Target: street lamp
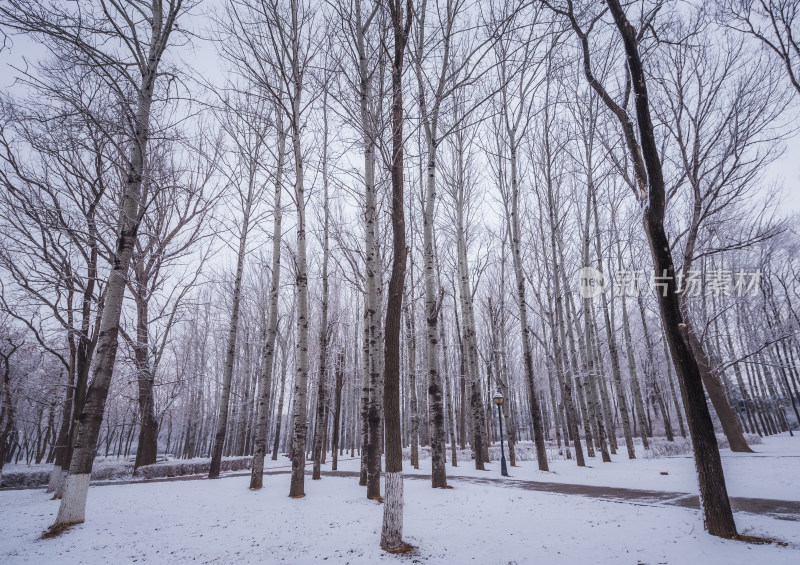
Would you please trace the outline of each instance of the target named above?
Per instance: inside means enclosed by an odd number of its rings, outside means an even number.
[[[503,428],[502,412],[501,407],[504,401],[504,397],[498,389],[492,397],[493,402],[497,405],[501,447],[501,475],[507,477],[508,473],[504,451]]]

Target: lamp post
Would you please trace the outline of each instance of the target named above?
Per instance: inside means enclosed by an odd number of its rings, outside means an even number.
[[[492,397],[493,402],[497,405],[501,447],[501,475],[507,477],[508,476],[506,461],[504,451],[503,428],[502,412],[501,407],[504,401],[504,397],[498,389]]]

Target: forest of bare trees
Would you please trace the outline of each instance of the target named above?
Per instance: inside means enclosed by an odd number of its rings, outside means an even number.
[[[544,472],[554,458],[600,467],[619,451],[634,460],[655,446],[689,439],[695,461],[706,530],[723,538],[738,538],[719,453],[720,440],[736,452],[749,453],[748,438],[797,430],[800,424],[800,216],[784,200],[798,180],[772,174],[796,132],[800,69],[798,2],[510,0],[79,0],[71,3],[7,0],[0,5],[1,57],[8,71],[0,109],[0,463],[52,464],[49,488],[61,502],[52,534],[87,519],[87,493],[95,458],[133,461],[135,470],[165,460],[209,458],[208,478],[219,477],[225,457],[252,457],[250,489],[261,489],[265,460],[285,460],[292,469],[288,496],[304,498],[307,461],[316,481],[328,459],[360,458],[365,497],[385,503],[381,547],[403,553],[403,468],[431,459],[431,488],[448,488],[448,467],[484,468],[499,443],[499,413],[511,467],[530,459]],[[497,390],[506,398],[498,412],[491,400]]]

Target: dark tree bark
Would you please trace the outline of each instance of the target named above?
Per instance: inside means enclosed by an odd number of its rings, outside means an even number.
[[[22,344],[15,344],[9,339],[9,343],[10,347],[7,353],[0,353],[0,359],[2,360],[3,368],[2,390],[0,390],[0,472],[6,461],[7,455],[11,454],[6,452],[15,424],[15,420],[14,405],[11,390],[11,358],[16,351]]]
[[[686,411],[698,475],[705,525],[710,534],[726,538],[734,538],[738,536],[729,501],[718,446],[706,400],[700,371],[681,310],[676,284],[674,263],[664,225],[666,195],[661,163],[651,118],[645,72],[639,52],[636,32],[628,20],[619,0],[608,0],[608,5],[623,42],[632,85],[643,159],[646,166],[648,197],[643,216],[644,227],[648,238],[656,274],[667,277],[666,291],[657,294],[664,329],[678,377]]]
[[[334,413],[333,427],[331,444],[332,452],[332,461],[331,470],[336,471],[338,466],[339,436],[339,432],[341,412],[341,406],[344,372],[345,356],[343,350],[339,355],[336,367],[335,382]]]
[[[390,0],[389,4],[394,40],[392,67],[392,157],[391,165],[393,254],[392,272],[389,284],[385,324],[384,368],[384,415],[386,439],[386,496],[381,537],[381,546],[384,550],[396,553],[407,551],[410,547],[402,541],[403,504],[402,453],[399,386],[400,374],[400,341],[403,295],[407,252],[405,233],[403,177],[404,156],[403,145],[403,100],[402,77],[404,57],[413,15],[412,0],[408,0],[404,13],[402,0]]]

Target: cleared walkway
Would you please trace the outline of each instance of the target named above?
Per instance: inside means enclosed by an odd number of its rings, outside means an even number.
[[[564,495],[579,496],[620,503],[648,506],[673,506],[700,510],[699,497],[695,494],[634,489],[593,485],[570,484],[497,477],[479,477],[450,475],[447,482],[456,489],[459,483],[477,484],[503,488],[510,488]],[[733,511],[769,516],[779,519],[800,522],[800,502],[758,498],[730,497]],[[108,486],[112,485],[203,480],[207,480],[207,475],[189,475],[154,479],[96,482],[92,486]],[[356,471],[336,471],[322,470],[321,475],[326,476],[358,478],[360,474]],[[264,475],[290,474],[291,465],[264,469]],[[431,481],[431,474],[407,474],[405,479]],[[250,471],[240,471],[220,475],[220,479],[241,476],[250,476]],[[45,488],[43,487],[21,487],[18,489]],[[310,469],[305,473],[310,476]],[[3,490],[19,490],[15,488]],[[351,459],[340,459],[346,461]]]

